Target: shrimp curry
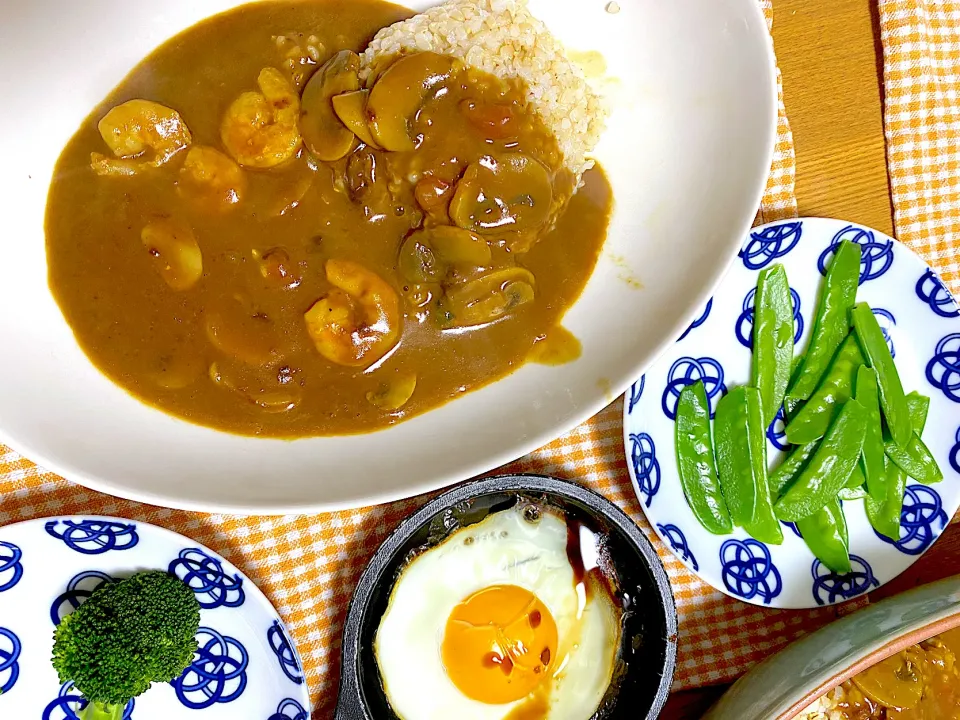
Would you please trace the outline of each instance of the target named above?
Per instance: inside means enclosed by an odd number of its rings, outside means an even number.
[[[254,3],[206,20],[158,48],[137,67],[84,122],[59,158],[46,209],[47,253],[51,288],[81,347],[102,372],[138,398],[179,417],[228,431],[282,438],[370,431],[420,413],[508,374],[529,360],[551,362],[575,360],[580,346],[559,324],[593,271],[606,231],[612,193],[600,168],[588,170],[578,191],[576,176],[564,166],[557,142],[528,102],[522,81],[498,79],[449,57],[423,51],[387,58],[362,77],[359,54],[377,30],[411,14],[379,0],[304,0]]]

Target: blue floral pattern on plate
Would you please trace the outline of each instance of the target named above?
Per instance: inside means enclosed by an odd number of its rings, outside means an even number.
[[[0,528],[0,717],[28,717],[40,720],[76,720],[88,702],[72,683],[60,684],[50,666],[49,655],[53,627],[82,605],[100,586],[144,569],[166,570],[180,577],[194,592],[202,608],[197,649],[189,669],[167,686],[152,688],[125,708],[123,717],[132,720],[148,717],[195,717],[199,720],[310,720],[311,705],[296,649],[277,613],[255,585],[226,560],[196,542],[144,522],[104,517],[63,516],[17,523]]]
[[[647,433],[641,433],[630,436],[630,457],[639,492],[644,498],[645,505],[649,507],[660,486],[660,467],[656,455],[656,448],[653,440]]]
[[[79,720],[79,716],[82,710],[88,705],[88,701],[76,690],[72,681],[68,681],[62,685],[57,695],[45,708],[43,712],[42,720]],[[135,699],[127,703],[123,710],[121,720],[131,720],[136,703]]]
[[[624,451],[633,488],[652,529],[683,563],[718,590],[750,603],[768,607],[805,608],[844,601],[890,580],[907,568],[943,533],[943,517],[951,518],[960,506],[960,434],[956,411],[960,400],[960,312],[939,278],[906,247],[879,232],[848,222],[805,217],[755,228],[744,239],[739,262],[735,262],[713,296],[708,314],[701,312],[694,326],[645,371],[624,402]],[[896,361],[905,389],[931,396],[930,415],[923,438],[945,473],[945,481],[932,488],[910,485],[904,499],[902,536],[895,544],[879,537],[870,526],[861,500],[844,503],[853,554],[862,561],[850,576],[834,577],[822,566],[811,576],[814,559],[793,524],[785,523],[782,545],[751,544],[742,529],[729,536],[714,536],[701,527],[686,504],[676,471],[674,418],[677,400],[684,385],[703,378],[710,400],[711,414],[725,391],[751,380],[753,304],[758,273],[778,261],[784,265],[794,294],[797,353],[803,352],[817,309],[823,276],[836,249],[843,239],[858,243],[862,250],[858,299],[870,303]],[[782,408],[767,429],[768,466],[773,468],[788,451]]]
[[[75,610],[87,599],[91,596],[93,592],[103,584],[115,580],[106,573],[95,570],[87,570],[79,573],[69,580],[64,591],[52,603],[50,611],[50,617],[53,624],[58,625],[69,614]]]
[[[22,577],[23,573],[23,567],[21,562],[22,556],[22,551],[17,545],[8,542],[0,541],[0,592],[4,592],[15,587]]]
[[[668,373],[666,386],[662,395],[662,409],[665,415],[671,420],[675,419],[676,406],[682,389],[687,385],[692,384],[699,380],[703,382],[711,409],[711,418],[715,412],[716,402],[727,392],[724,383],[724,370],[718,361],[710,357],[681,357],[673,363]]]
[[[282,701],[278,707],[276,712],[266,720],[309,720],[309,715],[305,709],[294,699],[288,698]]]
[[[296,652],[279,622],[275,621],[266,632],[269,644],[275,654],[283,672],[290,681],[298,685],[303,683],[301,664]]]
[[[199,646],[191,666],[172,684],[180,701],[185,707],[196,710],[206,708],[218,703],[231,703],[242,695],[247,685],[247,667],[250,659],[245,648],[236,638],[225,635],[210,627],[201,627],[197,636]]]
[[[10,629],[0,627],[0,695],[10,693],[18,681],[20,673],[19,660],[22,650],[22,645],[18,636]]]
[[[244,603],[243,579],[236,572],[231,577],[224,570],[221,562],[198,548],[188,548],[181,551],[179,556],[168,565],[168,572],[178,577],[192,589],[196,595],[201,607],[209,609],[220,607],[239,607]]]
[[[47,521],[45,527],[48,534],[63,541],[68,547],[77,552],[88,555],[99,555],[114,550],[127,550],[137,546],[139,538],[135,524],[115,521],[89,520],[77,521],[68,519]]]
[[[893,545],[902,552],[909,555],[919,555],[926,551],[949,522],[939,494],[932,487],[921,485],[912,485],[906,487],[901,515],[901,538],[896,542],[879,533],[875,533],[881,540]]]
[[[944,318],[954,318],[960,316],[960,309],[941,279],[933,270],[927,269],[919,279],[915,287],[916,294],[922,301],[926,303],[935,314]]]
[[[696,572],[699,568],[699,564],[689,547],[684,534],[676,525],[671,524],[663,525],[658,523],[657,527],[661,535],[666,538],[673,550],[677,553],[681,560],[688,562]]]
[[[868,562],[860,556],[851,554],[850,559],[852,568],[850,573],[839,574],[830,570],[818,560],[814,561],[811,570],[814,582],[812,590],[814,598],[818,605],[831,604],[841,600],[850,600],[879,586],[879,581],[874,577],[872,568]]]

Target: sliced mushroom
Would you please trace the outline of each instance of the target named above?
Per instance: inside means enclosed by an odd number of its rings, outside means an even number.
[[[191,229],[173,220],[165,219],[153,222],[144,227],[141,232],[141,239],[159,273],[168,286],[177,291],[184,291],[190,288],[201,278],[203,270],[202,253],[195,237]]]
[[[421,52],[400,57],[380,75],[370,93],[366,107],[367,119],[374,138],[380,146],[389,151],[411,151],[416,148],[410,127],[421,107],[434,91],[462,67],[462,63],[452,57],[430,52]]]
[[[270,371],[232,365],[228,362],[216,362],[211,364],[208,373],[211,380],[217,386],[238,394],[267,413],[276,414],[291,411],[298,406],[302,398],[302,388],[296,383],[282,384]]]
[[[380,409],[392,412],[398,410],[408,402],[414,393],[418,379],[414,372],[397,376],[381,383],[376,391],[366,392],[366,397],[369,402]]]
[[[272,322],[263,315],[256,313],[235,298],[228,298],[205,311],[206,333],[209,340],[221,352],[247,365],[255,367],[264,367],[279,361],[282,357],[276,332]]]
[[[453,264],[458,263],[479,266],[489,265],[491,258],[491,251],[487,242],[476,234],[463,228],[446,225],[432,227],[423,231],[429,238],[430,243],[437,256],[444,262]]]
[[[415,283],[437,283],[443,281],[450,265],[467,265],[473,267],[481,267],[491,262],[491,251],[488,243],[476,234],[458,227],[448,226],[436,226],[416,231],[408,236],[401,246],[398,265],[403,278]]]
[[[349,129],[365,144],[377,149],[381,149],[374,139],[367,123],[366,112],[366,105],[370,90],[361,89],[332,96],[332,103],[334,111],[344,125]]]
[[[911,709],[918,705],[923,694],[924,683],[920,669],[922,658],[911,657],[910,650],[885,659],[853,678],[853,683],[869,698],[875,702],[886,707],[904,709]]]
[[[439,260],[423,231],[419,231],[410,235],[401,246],[398,262],[398,266],[401,274],[405,279],[415,283],[439,283],[443,278],[446,272],[446,268]]]
[[[444,302],[451,324],[456,327],[468,327],[489,323],[507,315],[518,307],[534,300],[534,276],[526,269],[514,267],[489,272],[474,279],[448,289]]]
[[[304,89],[301,100],[300,132],[309,150],[320,160],[333,162],[347,155],[356,146],[356,135],[339,119],[332,102],[334,96],[359,89],[358,73],[360,65],[359,56],[348,50],[342,50],[331,57],[311,78]]]
[[[519,232],[541,228],[546,222],[552,210],[553,192],[549,173],[541,163],[523,155],[514,153],[497,157],[487,156],[469,166],[458,184],[449,209],[451,219],[460,227],[482,233]]]

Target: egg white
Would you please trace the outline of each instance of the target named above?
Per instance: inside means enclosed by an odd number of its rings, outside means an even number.
[[[517,585],[535,594],[553,615],[558,632],[557,658],[568,660],[550,676],[549,710],[543,720],[588,720],[598,708],[612,677],[619,632],[619,617],[605,591],[578,594],[573,570],[567,557],[567,525],[561,517],[544,511],[536,524],[526,520],[520,507],[513,507],[453,533],[439,545],[418,556],[400,574],[378,629],[374,648],[385,693],[396,715],[403,720],[502,720],[527,699],[503,704],[486,704],[465,696],[447,676],[441,658],[441,647],[446,621],[456,605],[477,591],[496,585]]]

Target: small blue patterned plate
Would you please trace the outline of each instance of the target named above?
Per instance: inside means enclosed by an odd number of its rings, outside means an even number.
[[[685,565],[718,590],[750,603],[777,608],[805,608],[842,602],[875,589],[903,572],[936,541],[960,505],[960,309],[937,275],[908,248],[880,232],[846,222],[815,217],[770,224],[752,230],[734,264],[707,305],[673,347],[631,387],[624,405],[624,440],[629,469],[636,493],[652,527]],[[713,408],[728,388],[750,382],[753,303],[758,271],[777,261],[786,267],[796,309],[795,336],[800,349],[807,342],[818,300],[820,282],[836,246],[846,238],[863,246],[858,298],[871,304],[891,347],[906,391],[916,390],[932,398],[924,438],[945,473],[944,482],[928,487],[910,481],[905,494],[900,542],[894,543],[874,532],[866,518],[862,500],[843,503],[850,531],[852,573],[837,576],[815,559],[791,524],[785,528],[784,544],[774,547],[754,540],[738,529],[728,537],[713,536],[701,527],[685,502],[676,469],[673,417],[679,393],[684,385],[702,378]],[[768,457],[771,468],[783,458],[785,445],[782,410],[768,431]]]
[[[166,720],[203,715],[203,720],[310,720],[310,704],[299,657],[277,613],[256,586],[222,557],[180,535],[149,524],[117,518],[72,516],[33,520],[0,528],[0,717],[45,720],[75,720],[86,703],[70,682],[61,685],[50,661],[54,626],[81,604],[102,582],[143,569],[166,569],[180,577],[194,590],[202,608],[197,653],[191,666],[173,683],[155,686],[128,704],[123,720]]]

